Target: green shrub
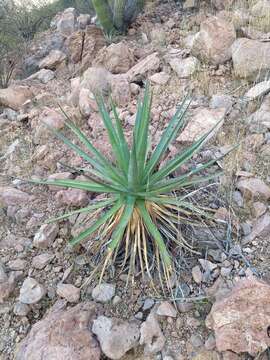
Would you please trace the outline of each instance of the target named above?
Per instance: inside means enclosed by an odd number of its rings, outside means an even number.
[[[195,168],[180,176],[172,177],[176,169],[184,165],[202,146],[213,129],[173,158],[160,167],[160,162],[169,146],[186,123],[185,117],[190,101],[189,97],[184,100],[164,131],[158,144],[151,154],[149,140],[149,131],[151,100],[151,95],[147,84],[143,100],[138,102],[136,120],[133,132],[133,143],[130,150],[125,138],[122,126],[114,105],[111,104],[114,116],[111,118],[102,99],[98,97],[99,111],[108,134],[113,154],[116,160],[114,164],[103,156],[73,122],[67,116],[66,125],[77,137],[86,150],[72,142],[61,133],[52,129],[54,134],[86,161],[91,167],[76,170],[84,173],[89,180],[47,180],[33,181],[34,183],[80,189],[105,195],[102,200],[95,201],[89,206],[71,212],[51,220],[48,222],[63,220],[72,215],[88,212],[92,213],[93,224],[70,241],[71,245],[76,245],[96,234],[95,239],[91,243],[91,252],[98,257],[100,266],[96,267],[102,277],[107,266],[116,260],[123,270],[129,265],[129,275],[132,276],[138,269],[143,274],[147,273],[150,277],[156,269],[160,275],[160,279],[165,279],[168,283],[176,261],[172,253],[177,247],[184,247],[191,250],[192,246],[183,236],[180,225],[184,224],[201,225],[201,219],[208,220],[210,216],[204,208],[193,204],[191,200],[191,190],[196,185],[207,182],[220,174],[197,176],[196,175],[214,164],[217,160],[212,160],[203,165]],[[181,193],[184,189],[185,194]]]

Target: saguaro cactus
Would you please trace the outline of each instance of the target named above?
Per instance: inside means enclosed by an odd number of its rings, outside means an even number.
[[[145,0],[92,0],[93,5],[94,7],[100,23],[106,33],[111,33],[114,31],[124,31],[131,21],[135,19],[137,15],[143,8]]]

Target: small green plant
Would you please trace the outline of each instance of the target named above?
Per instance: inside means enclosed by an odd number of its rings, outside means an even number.
[[[52,129],[56,136],[86,161],[91,167],[76,170],[84,172],[89,180],[43,180],[34,182],[42,184],[81,189],[95,193],[106,194],[102,200],[95,201],[89,206],[67,213],[48,222],[63,220],[74,214],[93,212],[93,224],[70,241],[71,245],[76,245],[87,239],[91,238],[91,250],[93,254],[98,255],[101,279],[107,266],[116,262],[123,269],[129,268],[129,277],[139,272],[150,276],[157,270],[161,280],[165,278],[167,284],[174,268],[175,258],[172,254],[175,249],[180,246],[192,250],[192,247],[184,237],[179,224],[201,224],[202,219],[209,219],[209,215],[204,208],[193,204],[190,199],[192,187],[216,177],[219,173],[213,175],[195,176],[200,172],[214,164],[217,160],[212,160],[191,170],[180,176],[173,177],[175,170],[184,165],[204,144],[211,132],[206,133],[202,137],[172,159],[167,161],[163,166],[159,166],[161,160],[170,144],[176,137],[178,133],[186,125],[185,116],[191,100],[186,97],[164,131],[158,144],[152,152],[150,151],[149,134],[150,113],[152,96],[147,84],[142,101],[138,101],[136,120],[133,132],[133,144],[129,147],[125,138],[123,129],[115,107],[111,102],[114,117],[111,118],[101,97],[96,97],[102,119],[108,134],[115,162],[110,162],[95,148],[91,142],[67,116],[66,125],[77,137],[81,144],[85,146],[86,150],[72,142],[61,133]],[[185,194],[177,196],[175,192],[185,189]]]
[[[144,0],[92,0],[92,3],[97,15],[99,21],[105,33],[110,34],[118,32],[123,32],[127,27],[136,17],[139,12],[143,9],[144,5]]]

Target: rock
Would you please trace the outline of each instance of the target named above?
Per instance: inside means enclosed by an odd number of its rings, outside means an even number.
[[[90,67],[84,72],[80,86],[83,88],[87,89],[94,94],[99,94],[108,95],[110,89],[111,73],[104,68],[100,67]]]
[[[157,307],[156,314],[160,316],[171,317],[175,318],[177,316],[177,312],[174,306],[168,301],[164,301]]]
[[[78,25],[79,29],[84,29],[89,25],[91,24],[91,18],[90,14],[80,14],[77,18]]]
[[[18,110],[20,110],[21,106],[28,100],[30,99],[34,96],[31,90],[30,91],[30,87],[26,86],[15,85],[4,89],[0,89],[0,106],[3,107],[7,107],[17,111]]]
[[[257,237],[262,238],[269,239],[270,227],[270,214],[268,213],[265,214],[256,220],[253,226],[251,233],[242,239],[242,243],[245,244],[249,243],[256,239]]]
[[[71,34],[66,40],[65,44],[69,58],[72,62],[76,64],[80,62],[81,64],[80,70],[83,71],[92,66],[93,61],[97,53],[101,49],[106,45],[106,41],[101,28],[94,26],[87,26],[86,31],[77,31]]]
[[[229,9],[233,4],[235,0],[211,0],[211,4],[213,5],[215,9],[220,11],[223,10]]]
[[[192,111],[192,116],[189,121],[187,125],[177,139],[177,141],[182,142],[193,142],[197,140],[204,134],[208,132],[220,121],[219,125],[216,128],[207,138],[209,140],[218,130],[222,125],[224,121],[221,121],[225,114],[225,109],[211,109],[200,107]]]
[[[145,58],[143,59],[131,68],[126,74],[130,82],[137,82],[135,81],[141,80],[145,78],[148,72],[153,72],[158,70],[160,66],[160,60],[157,52],[156,52],[149,55]]]
[[[85,117],[89,117],[93,111],[97,111],[97,106],[96,102],[94,98],[94,94],[88,89],[86,89],[82,88],[79,93],[79,98],[78,103],[81,114]]]
[[[57,289],[56,291],[57,295],[63,298],[69,302],[74,303],[78,302],[80,299],[80,289],[71,284],[65,284],[61,283],[57,285]]]
[[[144,351],[145,355],[148,355],[155,354],[162,350],[165,344],[165,338],[162,332],[158,322],[155,314],[154,313],[150,313],[147,318],[146,321],[142,323],[140,330],[140,345],[144,345]]]
[[[57,130],[61,130],[64,127],[65,123],[64,115],[61,113],[53,109],[45,108],[42,112],[39,117],[39,123],[36,129],[35,128],[34,141],[37,145],[38,144],[45,142],[52,137],[52,133],[51,129]]]
[[[199,266],[198,265],[192,268],[192,275],[193,279],[197,284],[201,284],[203,277],[203,275],[201,271]]]
[[[222,360],[239,360],[241,359],[240,355],[238,355],[235,353],[230,351],[226,351],[222,353]]]
[[[126,76],[124,75],[114,75],[111,79],[111,92],[112,98],[115,104],[119,107],[124,107],[128,105],[130,103],[131,99],[131,92],[128,80]]]
[[[114,284],[102,283],[98,285],[92,290],[92,296],[94,300],[99,302],[104,303],[111,301],[115,294],[115,286]]]
[[[20,303],[22,302],[17,302],[14,306],[13,311],[15,315],[22,316],[27,316],[27,315],[30,311],[31,310],[29,306],[26,304]]]
[[[201,335],[197,334],[192,334],[190,337],[190,341],[191,345],[195,348],[199,348],[203,346],[203,343]]]
[[[150,309],[154,306],[155,302],[153,299],[149,298],[147,298],[144,302],[143,306],[142,311],[146,311]]]
[[[258,218],[264,214],[267,210],[267,206],[264,204],[260,202],[256,202],[254,203],[253,204],[253,213],[256,219],[257,218]]]
[[[260,281],[253,277],[246,278],[248,279],[239,280],[230,293],[222,299],[215,302],[206,320],[206,325],[215,331],[216,345],[218,351],[224,351],[229,350],[238,353],[242,353],[246,352],[253,356],[255,356],[270,346],[270,339],[267,333],[270,321],[270,315],[268,310],[269,306],[270,286],[265,283]]]
[[[52,244],[56,238],[59,230],[59,226],[55,223],[56,224],[44,224],[40,227],[39,231],[35,234],[33,242],[33,245],[38,248],[46,248],[52,245]]]
[[[79,189],[68,189],[66,190],[61,190],[56,193],[55,198],[57,202],[61,205],[66,205],[78,207],[82,207],[88,204],[89,199],[86,191]]]
[[[203,350],[200,352],[191,359],[194,360],[220,360],[220,358],[217,352],[215,351],[209,351]]]
[[[217,268],[217,264],[215,264],[209,261],[210,260],[203,259],[199,259],[199,262],[202,267],[204,271],[210,271],[210,272],[216,269]]]
[[[237,183],[236,186],[242,193],[245,199],[251,199],[256,200],[254,199],[268,200],[270,197],[270,187],[265,184],[261,179],[257,178],[248,178],[244,179],[240,179]]]
[[[252,14],[250,21],[251,26],[257,29],[265,32],[269,32],[270,30],[270,22],[269,24],[270,16],[270,5],[268,0],[258,0],[251,9],[251,16]]]
[[[266,94],[270,91],[270,81],[265,81],[261,82],[252,87],[244,96],[245,99],[250,100],[254,100]]]
[[[151,76],[150,77],[150,81],[156,84],[160,85],[164,85],[169,81],[170,77],[170,75],[164,72],[161,72],[154,74]]]
[[[228,113],[231,111],[234,102],[231,96],[227,95],[213,95],[210,101],[209,107],[213,109],[215,109],[222,108],[226,110],[226,113]]]
[[[56,303],[49,313],[41,320],[34,324],[32,328],[24,340],[20,344],[15,356],[15,360],[49,360],[53,359],[58,360],[100,360],[101,352],[97,342],[94,338],[90,329],[93,320],[96,315],[96,305],[91,302],[84,302],[65,311],[63,303]]]
[[[185,0],[184,5],[183,3],[183,8],[184,10],[188,10],[196,8],[198,5],[198,0]]]
[[[200,64],[199,60],[192,56],[185,59],[181,59],[173,58],[169,60],[169,63],[172,68],[177,74],[179,78],[188,78],[194,74],[195,72],[199,70]]]
[[[204,345],[207,351],[208,350],[214,350],[216,346],[216,343],[215,338],[213,334],[210,334],[206,340]]]
[[[232,24],[228,22],[223,19],[216,17],[211,17],[201,23],[200,32],[196,34],[191,51],[193,55],[204,61],[206,61],[216,65],[222,64],[231,58],[232,54],[231,50],[231,46],[236,38],[236,33],[234,28]]]
[[[15,259],[17,260],[12,260],[7,263],[9,264],[7,264],[10,270],[16,270],[14,271],[23,270],[25,269],[27,265],[27,261],[22,259]]]
[[[28,194],[22,191],[11,187],[8,186],[4,187],[0,187],[0,205],[5,207],[10,206],[15,206],[29,203],[31,201],[32,197]]]
[[[134,64],[134,56],[132,51],[131,51],[126,43],[124,41],[114,44],[114,43],[107,47],[105,47],[98,52],[97,56],[94,61],[94,66],[102,66],[104,67],[113,74],[123,74],[127,72]]]
[[[164,46],[166,43],[166,33],[164,29],[160,26],[154,26],[150,32],[150,36],[152,43],[156,46]]]
[[[232,50],[232,56],[234,72],[236,76],[241,78],[245,78],[251,81],[257,81],[264,80],[268,75],[270,68],[270,43],[257,41],[244,38],[238,38],[233,44],[231,48]]]
[[[20,290],[19,301],[24,304],[34,304],[39,302],[44,296],[46,292],[43,286],[37,282],[34,278],[29,277],[24,280],[24,281]]]
[[[40,81],[41,83],[46,84],[50,81],[55,78],[55,72],[51,70],[47,69],[42,69],[40,70],[29,77],[25,80],[34,80],[36,79]]]
[[[44,68],[46,69],[55,70],[66,58],[66,54],[64,53],[60,50],[51,50],[50,52],[39,64],[40,69]]]
[[[34,256],[32,262],[32,266],[36,269],[40,270],[44,268],[54,259],[54,255],[48,253],[44,253],[42,254]]]
[[[58,20],[56,25],[57,29],[57,31],[66,36],[70,35],[72,32],[76,30],[77,26],[77,17],[76,10],[73,8],[67,8],[61,15],[59,20]]]
[[[136,346],[137,346],[140,334],[138,323],[134,321],[129,322],[114,318],[109,318],[104,316],[100,316],[93,322],[92,331],[97,337],[99,341],[101,348],[103,352],[108,358],[113,359],[120,359],[128,351]]]
[[[15,272],[11,272],[9,276],[9,277],[3,272],[3,268],[1,271],[0,288],[0,304],[7,300],[15,289],[16,282],[17,280]]]

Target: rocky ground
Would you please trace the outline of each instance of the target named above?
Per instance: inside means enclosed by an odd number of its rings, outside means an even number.
[[[183,5],[170,1],[150,2],[142,15],[123,37],[105,39],[99,28],[90,23],[90,17],[69,9],[55,18],[49,31],[38,35],[29,48],[27,54],[16,74],[22,80],[13,80],[9,88],[0,90],[0,131],[0,216],[0,352],[2,360],[77,359],[126,359],[201,360],[268,359],[270,342],[270,214],[269,210],[270,188],[270,83],[267,79],[270,68],[270,1],[217,0],[201,2],[186,0]],[[133,287],[125,287],[126,274],[111,273],[106,275],[101,286],[95,281],[85,284],[94,266],[86,246],[71,250],[66,241],[91,221],[91,216],[79,216],[58,224],[44,224],[45,220],[71,207],[75,208],[89,203],[95,197],[80,190],[47,188],[32,185],[21,180],[32,178],[73,178],[77,175],[64,165],[83,166],[83,161],[52,136],[45,123],[57,129],[64,129],[64,119],[59,107],[63,108],[109,158],[111,152],[92,95],[97,90],[106,95],[111,91],[129,138],[135,119],[136,99],[142,93],[145,79],[150,80],[154,94],[151,129],[153,147],[180,100],[190,90],[194,96],[189,112],[190,122],[165,156],[171,157],[224,117],[221,127],[189,165],[194,166],[224,154],[236,143],[239,147],[215,165],[214,170],[223,169],[224,173],[219,182],[202,189],[198,200],[205,202],[223,223],[223,228],[193,234],[193,241],[200,254],[185,254],[184,259],[179,259],[179,271],[172,280],[173,294],[165,295],[152,289],[146,280],[136,279]]]

